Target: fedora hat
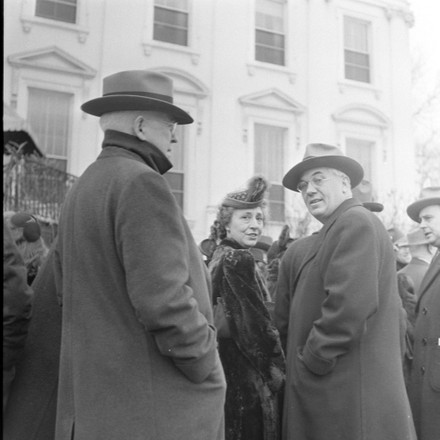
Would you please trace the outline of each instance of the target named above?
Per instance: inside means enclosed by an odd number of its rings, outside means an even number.
[[[303,173],[313,168],[324,167],[333,168],[343,172],[350,178],[352,188],[357,186],[362,180],[364,173],[362,166],[355,160],[343,154],[341,150],[335,146],[321,143],[311,143],[306,146],[304,157],[302,161],[289,170],[284,177],[282,182],[285,187],[294,191],[298,191],[297,187]]]
[[[419,200],[415,201],[407,207],[407,213],[410,218],[416,222],[420,223],[419,215],[421,210],[427,206],[436,205],[440,205],[440,187],[427,187],[422,189]]]
[[[166,113],[172,116],[175,121],[180,124],[188,124],[193,122],[192,117],[186,112],[173,104],[173,81],[168,77],[158,73],[141,70],[133,70],[115,73],[103,79],[103,96],[86,102],[80,107],[83,111],[95,116],[100,116],[105,113],[116,111],[143,110],[144,111],[158,111]]]
[[[402,230],[401,230],[397,227],[393,226],[389,228],[388,227],[387,231],[391,240],[393,244],[400,240],[404,239],[405,237],[405,235]]]
[[[363,205],[367,209],[373,212],[382,212],[384,208],[384,205],[380,203],[372,201],[372,192],[373,192],[371,183],[367,180],[363,179],[361,183],[352,190],[353,197],[359,200]]]
[[[430,243],[425,237],[425,236],[424,232],[420,229],[415,229],[407,234],[405,242],[399,245],[399,247],[406,247],[413,246],[426,245]]]

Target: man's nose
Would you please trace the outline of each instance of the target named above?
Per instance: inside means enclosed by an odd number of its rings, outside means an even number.
[[[306,193],[308,194],[316,192],[316,189],[312,182],[313,181],[309,181],[308,183],[307,181]]]
[[[178,142],[176,137],[174,132],[173,134],[172,132],[171,137],[170,143],[176,143]]]

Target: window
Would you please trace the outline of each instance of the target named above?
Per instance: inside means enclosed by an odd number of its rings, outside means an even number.
[[[370,141],[352,138],[346,138],[346,155],[354,159],[359,162],[362,166],[364,170],[364,179],[369,181],[373,181],[372,169],[373,151],[374,143]]]
[[[65,22],[70,23],[76,23],[77,0],[36,0],[36,10],[35,15],[41,17]]]
[[[283,175],[284,153],[284,148],[286,132],[286,128],[260,124],[255,124],[254,130],[255,158],[255,173],[260,174],[267,178],[270,183],[269,194],[269,216],[270,220],[275,221],[284,222],[284,190],[280,180]]]
[[[67,171],[68,145],[68,140],[70,135],[69,130],[71,117],[72,95],[65,93],[34,88],[29,88],[28,120],[38,140],[39,145],[45,154],[50,160],[49,165],[53,166],[63,171]]]
[[[256,0],[256,12],[255,21],[256,25],[255,44],[255,60],[280,65],[285,65],[285,43],[284,20],[284,3],[280,0]]]
[[[188,0],[155,0],[154,13],[154,22],[153,39],[183,46],[188,46]]]
[[[186,150],[185,145],[185,127],[179,124],[176,129],[176,134],[177,144],[172,144],[171,156],[170,160],[174,167],[164,175],[165,179],[167,180],[178,203],[182,210],[184,209],[184,151]]]
[[[344,17],[344,52],[345,74],[346,79],[370,83],[370,65],[369,42],[369,32],[370,26],[368,22],[349,17]]]

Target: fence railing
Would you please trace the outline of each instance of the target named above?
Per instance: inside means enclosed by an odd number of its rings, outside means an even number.
[[[19,160],[3,166],[3,211],[25,211],[34,214],[47,221],[57,223],[59,219],[62,204],[68,191],[77,179],[77,177],[57,169],[50,167],[35,159],[23,157]]]

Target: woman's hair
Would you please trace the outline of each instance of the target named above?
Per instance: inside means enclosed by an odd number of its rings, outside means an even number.
[[[216,222],[214,225],[217,232],[217,238],[221,240],[225,238],[227,235],[226,231],[226,227],[230,224],[233,212],[234,212],[235,208],[229,207],[220,204],[219,210],[218,208]]]

